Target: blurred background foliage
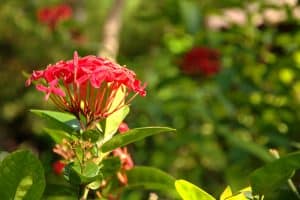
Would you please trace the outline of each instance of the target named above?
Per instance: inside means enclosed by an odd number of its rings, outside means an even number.
[[[247,186],[249,173],[271,159],[267,149],[276,148],[282,155],[299,149],[300,92],[300,32],[297,11],[298,5],[297,1],[252,1],[248,4],[244,1],[230,0],[223,1],[173,0],[148,1],[138,0],[127,0],[123,16],[123,25],[120,37],[120,50],[117,61],[136,71],[140,79],[147,83],[148,95],[144,98],[137,98],[133,101],[130,114],[126,121],[131,127],[162,125],[177,128],[178,134],[151,137],[130,147],[136,164],[153,166],[164,170],[176,177],[188,180],[217,196],[229,184],[235,191]],[[53,0],[37,1],[2,0],[0,6],[0,111],[0,149],[11,151],[21,146],[30,147],[39,152],[49,173],[51,169],[51,164],[56,158],[51,153],[52,143],[42,129],[44,123],[28,112],[30,108],[55,108],[50,103],[44,102],[43,95],[33,89],[24,87],[25,74],[62,59],[71,59],[74,49],[81,55],[96,54],[101,46],[101,36],[102,26],[112,1],[108,0],[69,0],[65,1]],[[194,47],[214,50],[219,56],[215,57],[219,70],[211,74],[199,73],[186,73],[183,69],[185,55]],[[53,30],[38,20],[37,13],[40,8],[56,5],[61,3],[68,4],[73,10],[72,18],[58,23]],[[142,199],[139,193],[129,193],[131,199]],[[271,11],[280,13],[268,18],[267,10]],[[296,175],[295,182],[299,186],[300,180]],[[198,60],[204,59],[199,55]],[[274,21],[279,14],[279,19]]]

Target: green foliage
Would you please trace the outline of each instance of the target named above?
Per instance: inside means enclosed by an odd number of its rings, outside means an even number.
[[[214,200],[216,199],[200,188],[187,181],[183,180],[176,180],[175,182],[175,186],[178,193],[179,193],[183,200]]]
[[[42,166],[39,160],[31,152],[26,150],[18,151],[6,156],[0,164],[0,195],[2,199],[28,200],[39,200],[41,197],[45,188],[45,182],[44,171]]]
[[[176,0],[154,1],[131,0],[126,2],[120,39],[121,40],[118,61],[123,65],[135,70],[139,78],[147,82],[147,98],[138,98],[132,102],[131,113],[125,121],[132,127],[141,127],[151,125],[167,125],[174,128],[180,133],[174,137],[156,136],[137,143],[130,148],[134,150],[134,162],[158,167],[179,178],[185,178],[198,185],[203,185],[216,196],[222,191],[225,185],[231,185],[233,191],[237,191],[248,182],[247,178],[253,170],[267,162],[276,162],[267,152],[268,147],[276,148],[282,154],[299,150],[300,90],[300,40],[298,27],[299,21],[294,15],[297,9],[292,6],[272,5],[271,1],[264,2],[256,0],[249,3],[235,0],[221,1]],[[24,78],[20,72],[24,70],[28,73],[61,59],[69,59],[76,48],[80,55],[96,54],[99,50],[102,26],[112,1],[68,1],[73,8],[74,16],[70,21],[59,23],[55,30],[51,30],[37,19],[37,12],[41,7],[54,5],[64,1],[56,0],[34,1],[4,0],[0,5],[0,59],[3,66],[0,70],[0,100],[1,104],[0,129],[1,150],[9,151],[17,145],[33,145],[38,147],[41,155],[52,161],[57,158],[48,155],[50,151],[44,144],[50,142],[42,136],[43,123],[27,113],[29,107],[39,108],[52,106],[43,102],[42,96],[32,89],[24,89]],[[180,66],[184,53],[195,46],[206,47],[216,49],[220,54],[221,69],[218,74],[208,77],[201,75],[190,76],[183,73]],[[58,143],[78,131],[79,125],[76,119],[66,118],[57,113],[33,111],[45,117],[48,127],[44,130]],[[258,180],[259,192],[271,191],[273,199],[287,199],[286,193],[287,189],[286,179],[290,177],[290,170],[286,170],[275,182],[276,193],[271,187],[268,177],[265,182]],[[265,11],[273,8],[287,16],[285,20],[272,24],[266,20]],[[115,133],[118,125],[126,113],[123,109],[112,127],[105,128],[106,123],[102,121],[99,130],[106,130],[106,142]],[[246,11],[245,24],[230,23],[231,9]],[[221,29],[212,29],[207,26],[209,17],[213,15],[220,15],[221,22],[231,25]],[[83,134],[85,139],[97,140],[97,132]],[[146,199],[143,195],[135,195],[131,200]],[[299,174],[295,173],[295,185],[299,185]],[[254,24],[255,19],[262,19],[260,26]],[[109,141],[103,146],[111,150]],[[112,146],[120,146],[123,142],[119,141]],[[64,124],[69,120],[74,126]],[[45,167],[49,170],[50,164],[46,162]],[[233,17],[234,21],[244,17]]]
[[[166,127],[145,127],[141,128],[138,128],[132,129],[123,134],[121,134],[117,135],[103,145],[101,149],[104,152],[108,152],[118,147],[121,147],[134,142],[145,138],[146,137],[157,134],[166,133],[171,133],[175,132],[175,129],[170,128]]]
[[[254,171],[250,176],[251,184],[253,191],[254,194],[264,195],[267,199],[271,197],[268,196],[273,194],[271,193],[279,189],[279,187],[283,185],[287,185],[288,179],[290,179],[293,175],[295,171],[296,170],[300,168],[300,152],[294,152],[265,165],[265,166],[262,167]],[[267,185],[266,183],[267,180]]]
[[[103,179],[105,179],[115,175],[115,174],[121,167],[121,163],[119,158],[117,157],[110,157],[112,158],[107,158],[102,161],[102,165],[101,172]]]
[[[94,143],[95,142],[99,140],[101,135],[101,133],[100,132],[96,130],[90,129],[91,130],[84,131],[82,134],[82,136],[83,140],[90,141]]]
[[[91,161],[87,161],[84,166],[78,162],[74,162],[69,164],[65,167],[65,176],[68,181],[72,184],[76,185],[87,184],[97,180],[101,180],[102,177],[100,169],[102,168],[95,163]]]
[[[126,173],[128,177],[128,183],[127,187],[130,188],[142,188],[147,189],[164,191],[165,192],[171,196],[176,196],[176,194],[174,186],[175,180],[173,177],[166,173],[158,169],[150,167],[141,166],[137,166],[130,170]]]
[[[64,112],[51,111],[47,110],[31,110],[31,112],[47,120],[48,122],[50,127],[53,128],[64,131],[70,134],[73,134],[75,131],[80,129],[80,126],[78,121],[75,116]]]

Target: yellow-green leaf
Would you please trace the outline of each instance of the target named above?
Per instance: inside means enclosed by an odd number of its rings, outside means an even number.
[[[214,200],[216,199],[200,188],[189,182],[184,180],[176,180],[175,183],[175,187],[177,191],[183,200]]]

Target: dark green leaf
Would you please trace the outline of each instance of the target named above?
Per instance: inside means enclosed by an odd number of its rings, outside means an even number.
[[[138,128],[129,130],[129,131],[124,134],[120,134],[115,136],[110,140],[107,142],[102,146],[102,150],[103,152],[107,152],[112,150],[118,147],[121,147],[133,142],[140,140],[148,136],[149,136],[162,133],[168,133],[175,132],[176,130],[171,128],[165,127],[145,127],[141,128]]]
[[[296,170],[300,168],[300,152],[296,152],[287,155],[279,159],[274,160],[273,162],[269,163],[262,167],[256,170],[251,174],[250,179],[251,184],[254,194],[266,195],[267,198],[267,194],[277,190],[282,184],[286,184],[287,180],[293,175],[294,170]]]
[[[133,187],[139,187],[147,189],[158,190],[160,190],[168,193],[173,196],[176,196],[176,192],[174,186],[175,180],[173,177],[166,173],[158,169],[150,167],[138,166],[126,172],[128,173],[127,174],[128,178],[128,186],[126,186],[130,188]]]
[[[121,163],[119,157],[112,157],[110,158],[105,159],[102,161],[103,167],[102,166],[101,171],[103,175],[104,178],[117,174],[115,173],[120,169],[121,165]]]
[[[69,196],[59,195],[53,195],[49,196],[43,197],[43,200],[78,200],[78,197],[76,196],[71,196],[67,195]]]
[[[89,129],[91,130],[84,131],[82,134],[83,139],[87,141],[91,141],[93,143],[97,141],[98,141],[98,140],[100,137],[100,132],[99,132],[96,130]]]
[[[62,197],[70,197],[70,199],[78,199],[77,195],[78,191],[77,193],[78,188],[76,187],[71,187],[71,185],[63,184],[58,184],[60,183],[55,184],[51,184],[47,182],[47,183],[44,195],[43,194],[43,199],[53,199],[57,198],[58,199],[62,199]]]
[[[42,166],[39,160],[29,151],[24,150],[22,151],[17,151],[9,155],[1,162],[0,167],[0,195],[1,199],[30,200],[36,200],[40,199],[43,193],[45,186],[45,182],[44,171]]]
[[[46,110],[31,110],[31,112],[41,117],[42,117],[48,121],[51,128],[54,129],[59,129],[67,132],[71,134],[77,130],[81,129],[78,121],[75,116],[72,115],[67,113],[61,112],[52,111]]]
[[[183,200],[214,200],[216,199],[200,188],[187,181],[183,180],[176,180],[175,182],[175,186],[178,193],[179,193]]]

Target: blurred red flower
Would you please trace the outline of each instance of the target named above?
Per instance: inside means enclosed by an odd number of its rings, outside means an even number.
[[[62,61],[52,65],[48,65],[45,70],[33,71],[32,75],[27,79],[26,84],[28,87],[33,81],[37,81],[36,89],[45,93],[45,100],[51,99],[59,109],[73,114],[79,119],[82,114],[86,119],[87,125],[89,125],[93,122],[102,120],[131,102],[134,97],[138,94],[142,96],[146,96],[145,86],[137,79],[134,72],[107,59],[94,56],[79,57],[76,51],[72,60]],[[134,93],[130,95],[132,91]]]
[[[65,166],[65,163],[64,163],[59,160],[55,162],[54,162],[52,166],[52,168],[55,174],[60,175],[62,174]]]
[[[213,49],[205,47],[194,47],[185,54],[181,63],[181,68],[184,73],[190,75],[197,75],[201,74],[206,76],[210,76],[215,74],[219,72],[220,68],[220,56],[219,52],[215,49]]]
[[[56,6],[40,8],[37,12],[37,16],[38,20],[40,23],[48,25],[48,27],[52,30],[54,30],[58,23],[62,21],[70,19],[72,15],[72,9],[69,5],[65,4],[56,5]]]
[[[124,133],[128,131],[129,129],[128,125],[126,124],[128,123],[122,122],[119,127],[118,129],[120,133]]]
[[[134,167],[134,163],[127,149],[127,147],[123,147],[122,149],[121,147],[114,150],[113,151],[113,155],[120,158],[121,164],[121,169],[118,173],[117,171],[117,176],[120,182],[125,185],[128,183],[127,175],[126,175],[125,171],[128,170],[132,169]]]

